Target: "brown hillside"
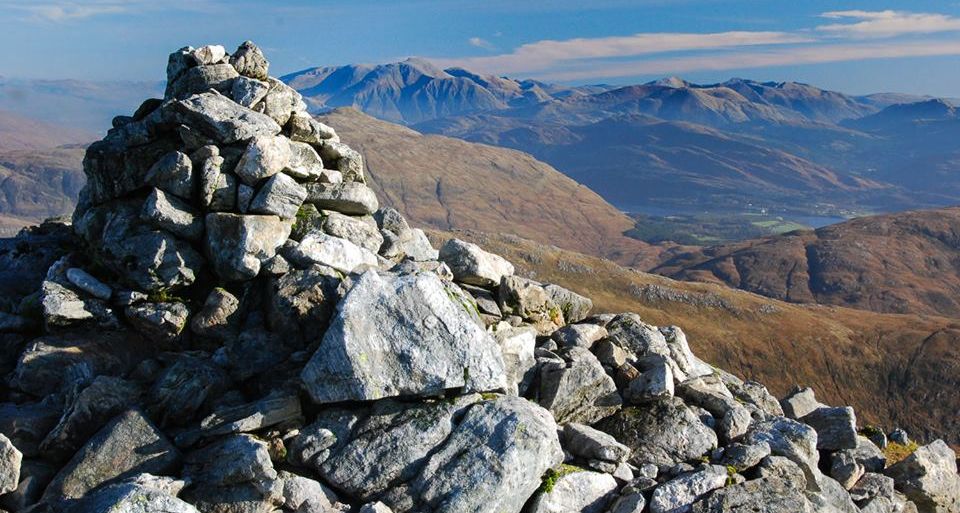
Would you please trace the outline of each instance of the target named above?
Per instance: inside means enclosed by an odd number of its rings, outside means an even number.
[[[29,119],[19,115],[4,111],[0,111],[0,150],[32,150],[57,147],[62,145],[88,142],[95,138],[92,134],[83,130],[48,124],[34,119]]]
[[[892,313],[920,313],[960,317],[960,208],[947,208],[861,218],[811,231],[804,231],[708,248],[700,248],[682,253],[652,271],[682,280],[718,282],[774,298],[795,302],[815,302]]]
[[[473,229],[483,231],[497,231],[506,228],[520,236],[586,253],[601,255],[622,263],[644,267],[653,265],[652,258],[660,249],[622,235],[634,225],[629,218],[589,189],[565,176],[550,166],[522,152],[440,136],[426,135],[398,125],[376,119],[354,109],[343,108],[318,118],[336,129],[343,139],[364,154],[371,185],[384,203],[398,209],[414,223],[440,229]]]
[[[780,397],[794,384],[811,385],[824,402],[855,406],[862,424],[874,423],[889,427],[900,425],[921,438],[943,437],[953,443],[960,442],[959,396],[954,392],[960,384],[960,322],[942,317],[883,314],[837,307],[790,304],[715,284],[678,282],[664,277],[626,269],[611,262],[510,236],[469,231],[452,234],[476,243],[513,261],[521,274],[574,289],[594,299],[596,310],[609,312],[636,311],[648,321],[660,325],[677,324],[685,330],[696,353],[716,365],[767,385]],[[432,235],[438,240],[452,235],[435,231]]]

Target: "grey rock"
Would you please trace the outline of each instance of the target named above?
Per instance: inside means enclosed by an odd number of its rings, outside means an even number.
[[[724,449],[722,458],[719,460],[722,465],[734,467],[738,472],[742,472],[756,466],[765,458],[771,454],[771,448],[767,442],[759,442],[759,443],[747,445],[748,444],[735,443],[731,444]]]
[[[160,375],[153,385],[149,393],[151,415],[163,426],[188,424],[208,402],[223,393],[228,388],[229,378],[221,368],[202,358],[185,354],[179,356],[175,362]]]
[[[603,365],[612,369],[616,369],[623,365],[627,365],[627,360],[631,357],[626,351],[618,345],[608,340],[600,340],[595,343],[592,350],[599,360]],[[626,385],[629,381],[623,384]],[[618,381],[618,386],[621,384]]]
[[[367,501],[380,496],[393,486],[413,480],[426,463],[430,454],[448,438],[455,428],[454,417],[477,398],[467,398],[451,402],[440,402],[408,405],[391,401],[381,401],[376,404],[368,417],[359,423],[347,443],[320,466],[319,471],[325,481],[354,497]]]
[[[721,419],[730,411],[741,407],[719,376],[713,374],[689,379],[677,385],[676,394],[681,397],[690,404],[704,408],[716,418]]]
[[[220,45],[205,45],[193,51],[193,55],[198,64],[202,66],[218,64],[224,61],[226,56],[226,51],[224,47]]]
[[[200,434],[204,437],[218,436],[234,433],[248,433],[300,419],[302,414],[299,399],[296,395],[291,395],[278,392],[257,401],[220,409],[202,420],[200,426]]]
[[[886,457],[881,449],[866,437],[858,435],[856,439],[856,447],[852,449],[847,449],[839,452],[848,455],[859,464],[864,467],[865,471],[879,473],[886,467]]]
[[[320,209],[333,210],[350,215],[370,215],[377,211],[379,203],[373,190],[361,183],[353,182],[346,182],[337,184],[327,184],[317,183],[307,184],[308,196],[306,201],[313,204]]]
[[[664,336],[656,327],[646,323],[637,314],[620,314],[606,325],[610,340],[631,353],[635,358],[654,354],[669,357],[671,353]]]
[[[817,433],[817,447],[822,450],[833,451],[856,448],[857,442],[856,417],[853,408],[849,407],[821,407],[802,417],[801,421],[814,428]]]
[[[18,449],[28,458],[39,456],[39,444],[55,426],[61,417],[61,405],[50,398],[42,402],[26,403],[21,404],[7,403],[0,404],[0,432],[9,438]]]
[[[284,506],[287,510],[302,513],[317,511],[318,512],[330,512],[338,501],[337,495],[325,485],[315,480],[285,471],[281,471],[277,473],[283,484],[283,494]]]
[[[539,405],[549,409],[559,423],[576,422],[591,424],[616,412],[622,403],[613,380],[608,376],[595,356],[587,350],[579,347],[573,347],[560,352],[564,363],[546,363],[541,366],[538,399]]]
[[[169,196],[160,189],[155,188],[147,198],[141,216],[145,220],[152,223],[158,228],[164,229],[180,237],[190,240],[199,240],[203,233],[203,222],[198,211],[193,208],[187,203],[173,196]]]
[[[230,281],[251,279],[258,274],[262,263],[275,255],[277,249],[288,239],[291,228],[291,222],[285,221],[276,216],[256,215],[240,215],[224,213],[212,213],[206,215],[206,249],[215,271],[222,279]]]
[[[754,423],[743,439],[743,443],[754,444],[765,442],[769,444],[773,455],[786,457],[801,468],[806,478],[807,486],[810,491],[819,491],[818,483],[822,475],[818,469],[819,455],[817,451],[817,435],[813,428],[799,422],[784,418],[775,418],[767,421]]]
[[[256,192],[256,189],[240,182],[237,186],[237,198],[236,202],[238,211],[243,214],[249,213],[250,205]]]
[[[284,168],[283,172],[299,180],[310,181],[319,181],[326,175],[321,158],[313,147],[306,143],[294,141],[290,141],[289,144],[291,152],[291,156],[287,166]]]
[[[326,266],[344,273],[360,272],[366,268],[376,268],[379,262],[375,254],[345,239],[328,235],[318,230],[313,230],[304,236],[298,245],[289,252],[284,254],[295,264],[304,267],[315,265]]]
[[[649,506],[651,513],[681,513],[691,510],[691,505],[700,498],[712,491],[723,487],[727,481],[728,475],[725,467],[715,466],[710,466],[703,470],[682,475],[667,482],[657,487],[652,494]]]
[[[523,395],[529,387],[535,377],[535,361],[534,353],[536,342],[536,331],[531,328],[514,328],[505,323],[500,323],[496,328],[493,334],[499,346],[505,367],[507,380],[513,394]]]
[[[660,466],[667,466],[686,461],[695,460],[708,453],[717,446],[717,435],[699,419],[679,398],[672,397],[659,400],[641,408],[628,407],[599,422],[596,427],[612,436],[632,449],[631,463],[637,466],[650,463]]]
[[[832,454],[830,458],[830,464],[829,475],[839,483],[843,488],[848,490],[864,475],[865,471],[864,467],[849,453],[840,451]]]
[[[199,335],[224,340],[229,338],[235,334],[239,324],[240,302],[233,294],[222,288],[216,287],[208,295],[201,310],[192,317],[190,324],[192,332]]]
[[[618,486],[615,479],[608,474],[588,471],[584,470],[568,473],[558,478],[550,492],[541,492],[536,496],[530,509],[531,513],[603,513],[615,497]]]
[[[401,254],[408,258],[418,262],[433,261],[438,260],[438,251],[432,247],[427,236],[422,229],[416,228],[409,231],[409,236],[402,238],[399,242],[399,249]]]
[[[184,499],[195,506],[198,510],[204,513],[275,513],[283,503],[283,482],[278,479],[245,482],[233,485],[219,486],[193,486],[184,491]]]
[[[275,174],[263,185],[250,204],[249,211],[253,213],[278,215],[281,219],[291,219],[295,217],[301,205],[308,195],[306,189],[286,174]]]
[[[631,454],[630,448],[620,443],[614,438],[608,434],[585,425],[576,423],[568,423],[563,428],[561,440],[564,450],[578,458],[585,460],[593,459],[617,463],[625,462]]]
[[[277,136],[272,135],[258,135],[251,138],[234,172],[247,185],[254,186],[261,180],[276,175],[289,165],[291,152],[288,140],[281,136]]]
[[[248,77],[260,80],[266,80],[269,76],[269,63],[264,56],[261,50],[252,41],[244,41],[231,56],[229,61],[239,74]]]
[[[326,140],[337,140],[337,135],[334,129],[318,121],[307,113],[301,112],[294,112],[291,116],[287,126],[292,140],[312,144],[320,144]]]
[[[262,100],[263,100],[269,89],[269,84],[263,81],[243,76],[241,76],[233,80],[232,87],[230,93],[232,99],[237,103],[247,108],[252,108]]]
[[[383,207],[374,214],[374,218],[377,222],[381,230],[390,232],[399,237],[406,235],[410,231],[410,227],[401,213],[392,207]]]
[[[685,334],[682,329],[676,326],[669,326],[660,328],[668,347],[670,354],[670,358],[680,370],[685,377],[682,379],[690,379],[707,376],[717,373],[712,367],[701,360],[694,355],[690,348]]]
[[[90,209],[75,220],[75,230],[86,242],[91,252],[104,267],[116,273],[122,281],[138,290],[145,291],[182,287],[192,284],[204,266],[204,260],[189,244],[164,231],[154,229],[140,221],[139,215],[143,205],[136,201],[109,203]]]
[[[60,471],[45,491],[43,499],[79,498],[105,483],[142,473],[164,474],[175,469],[180,464],[180,455],[163,434],[139,410],[130,410],[115,418],[89,440]]]
[[[130,324],[147,338],[159,343],[169,343],[176,342],[187,325],[190,312],[186,305],[180,302],[152,303],[146,302],[129,306],[125,310],[125,316]]]
[[[112,289],[108,286],[87,272],[79,268],[71,268],[66,270],[66,278],[75,286],[90,295],[102,300],[109,300],[112,295]]]
[[[562,287],[554,284],[546,284],[544,289],[553,302],[559,306],[567,323],[576,323],[588,317],[593,305],[592,301],[588,298]]]
[[[591,349],[594,343],[606,337],[607,333],[606,329],[601,326],[593,324],[570,324],[556,331],[552,334],[552,338],[562,347],[569,347],[576,346]]]
[[[199,198],[200,206],[209,209],[213,202],[218,190],[226,186],[225,180],[221,171],[224,164],[224,158],[219,155],[216,146],[206,146],[194,153],[195,168],[197,172],[199,184]],[[214,154],[203,157],[197,157],[197,153],[202,152],[208,148],[214,149]]]
[[[171,494],[151,487],[129,482],[123,482],[110,485],[95,491],[72,506],[68,513],[200,513],[195,507]]]
[[[267,443],[249,434],[235,434],[217,440],[207,446],[187,454],[184,458],[183,476],[195,485],[213,487],[234,485],[259,480],[273,480],[278,477],[270,459]]]
[[[495,390],[507,386],[502,358],[496,342],[478,326],[462,306],[452,300],[447,289],[436,275],[426,274],[400,276],[367,271],[356,282],[338,306],[336,314],[317,351],[300,374],[305,387],[315,402],[321,403],[348,400],[368,400],[396,396],[437,394],[447,389],[463,387],[467,391]]]
[[[474,299],[481,314],[491,315],[498,318],[503,317],[492,291],[478,287],[467,285],[461,285],[461,288],[469,293]]]
[[[744,407],[736,407],[728,411],[720,420],[717,426],[717,430],[722,440],[729,442],[737,440],[747,432],[752,422],[752,417],[748,409]]]
[[[339,280],[317,267],[304,270],[293,270],[276,279],[270,286],[268,321],[270,327],[273,331],[298,340],[313,340],[326,331],[336,303]]]
[[[31,395],[42,397],[60,391],[69,386],[78,376],[87,379],[97,375],[120,375],[130,370],[143,359],[151,354],[151,348],[132,332],[100,332],[93,334],[82,332],[69,332],[64,334],[39,337],[30,342],[23,351],[10,378],[11,387]]]
[[[38,502],[44,490],[59,469],[57,465],[40,460],[23,459],[20,469],[19,483],[15,490],[0,497],[0,508],[9,511],[24,511]]]
[[[320,154],[325,162],[334,163],[337,170],[343,173],[344,182],[356,182],[363,183],[365,179],[364,173],[365,169],[362,157],[359,153],[348,146],[332,139],[322,141],[320,148]]]
[[[888,437],[891,442],[897,443],[903,445],[908,445],[911,440],[907,433],[904,429],[900,428],[896,428],[889,433]]]
[[[811,513],[815,511],[813,507],[806,499],[800,490],[795,489],[788,483],[780,480],[765,478],[748,481],[723,488],[693,504],[692,511],[698,513]]]
[[[280,126],[268,116],[243,107],[224,96],[215,92],[208,92],[194,95],[173,104],[172,108],[181,123],[195,128],[218,141],[227,144],[248,140],[256,136],[272,136],[280,133]]]
[[[820,488],[820,492],[806,491],[807,500],[814,506],[815,511],[835,511],[839,513],[860,513],[859,509],[856,505],[850,498],[843,486],[835,480],[825,475],[820,478],[819,484]]]
[[[393,511],[387,506],[381,502],[377,501],[379,502],[369,503],[362,506],[359,511],[361,513],[393,513]]]
[[[784,413],[778,400],[761,384],[754,381],[739,382],[724,381],[728,388],[738,400],[748,404],[752,404],[761,410],[769,417],[784,416]]]
[[[562,312],[559,307],[555,304],[540,284],[532,280],[516,276],[504,276],[501,281],[498,290],[498,303],[502,312],[507,315],[517,315],[533,324],[541,334],[549,334],[565,324]]]
[[[879,497],[885,497],[892,498],[895,493],[895,483],[893,478],[877,473],[870,472],[863,475],[849,490],[852,501],[860,502]]]
[[[673,371],[665,358],[657,354],[643,359],[642,369],[638,377],[630,381],[623,393],[623,397],[628,403],[636,405],[643,404],[659,399],[674,396],[675,390]]]
[[[792,391],[780,401],[783,410],[786,417],[796,420],[801,418],[821,407],[824,406],[816,400],[813,390],[809,387],[805,388],[796,388]]]
[[[302,112],[306,111],[306,106],[298,92],[278,79],[268,76],[267,81],[271,86],[262,102],[256,106],[256,110],[260,111],[272,118],[275,122],[281,126],[286,125],[290,118],[292,113],[296,111]]]
[[[919,513],[950,513],[960,510],[960,476],[957,471],[956,454],[943,440],[938,440],[921,447],[905,459],[887,468],[884,473],[895,480],[896,488],[916,504]]]
[[[186,70],[199,64],[196,59],[193,48],[189,46],[180,49],[170,54],[168,58],[166,73],[168,83],[172,83],[183,74]]]
[[[5,435],[0,434],[0,494],[4,494],[16,490],[20,479],[20,475],[22,459],[22,454]]]
[[[355,426],[366,417],[368,410],[331,408],[322,410],[312,424],[303,428],[291,442],[287,458],[290,463],[297,466],[318,469],[334,454],[340,451],[350,440],[350,436]]]
[[[47,435],[40,445],[41,452],[49,457],[66,459],[72,455],[94,434],[108,421],[129,408],[135,406],[140,396],[140,389],[133,384],[120,378],[108,376],[97,376],[92,382],[70,401],[59,422]]]
[[[541,476],[549,469],[561,463],[563,458],[556,432],[556,425],[548,412],[528,401],[520,398],[505,396],[492,401],[485,401],[471,407],[444,445],[435,452],[409,487],[410,495],[419,508],[435,510],[441,508],[450,513],[493,513],[507,511],[518,511],[540,485]]]
[[[646,501],[643,493],[638,490],[632,490],[634,491],[624,492],[615,500],[610,508],[610,513],[642,513],[646,505]]]
[[[456,239],[450,239],[440,248],[439,259],[450,267],[456,281],[488,288],[498,285],[503,277],[514,275],[514,266],[501,257],[483,250],[475,244]]]
[[[227,173],[221,173],[217,175],[210,189],[211,190],[210,199],[208,207],[210,211],[221,211],[228,212],[237,210],[238,186],[238,180],[234,175]]]
[[[322,227],[323,231],[332,236],[345,239],[375,254],[382,245],[384,240],[374,219],[368,216],[362,217],[349,216],[334,212],[329,212],[325,218]]]
[[[56,282],[47,280],[42,283],[40,291],[40,299],[44,324],[45,328],[49,331],[85,325],[97,325],[103,327],[116,327],[117,321],[112,309],[101,300],[81,297],[77,292]]]
[[[234,80],[238,75],[235,69],[228,64],[211,64],[192,67],[183,72],[173,83],[168,83],[165,93],[165,99],[174,99],[181,100],[198,93],[204,93],[212,89],[225,94],[230,94]]]

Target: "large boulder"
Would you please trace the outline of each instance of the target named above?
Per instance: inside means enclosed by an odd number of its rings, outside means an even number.
[[[87,442],[60,471],[44,492],[44,499],[49,501],[67,498],[79,498],[105,483],[142,473],[164,474],[177,468],[180,462],[180,453],[157,427],[138,410],[129,410],[114,419]]]
[[[466,391],[502,390],[507,384],[503,361],[496,341],[478,325],[465,308],[434,273],[400,275],[368,271],[359,277],[338,306],[335,317],[315,353],[301,373],[303,385],[315,402],[322,403],[350,400],[369,400],[397,396],[435,395],[452,388],[461,388]]]
[[[596,427],[612,436],[620,442],[632,449],[631,463],[638,465],[649,463],[664,467],[701,458],[717,446],[718,441],[715,432],[704,424],[697,415],[678,398],[668,397],[653,402],[643,407],[628,407],[599,422]]]
[[[541,484],[541,478],[547,470],[561,463],[563,458],[555,423],[547,411],[521,398],[507,396],[477,404],[469,409],[461,422],[440,449],[431,455],[428,462],[403,494],[411,500],[402,501],[410,506],[399,509],[399,501],[394,504],[394,511],[427,510],[442,510],[451,513],[491,513],[519,511]]]
[[[591,424],[616,412],[623,403],[613,379],[607,374],[598,360],[589,350],[579,347],[572,347],[560,352],[563,361],[546,362],[540,366],[540,386],[538,392],[538,403],[549,410],[559,423],[576,422]]]
[[[920,513],[952,513],[960,511],[960,476],[958,472],[955,452],[942,440],[937,440],[929,444],[921,447],[908,457],[886,469],[884,473],[895,480],[895,487],[915,503]]]
[[[478,286],[491,288],[499,284],[503,277],[513,275],[514,269],[512,264],[499,256],[485,251],[475,244],[456,239],[450,239],[440,248],[439,259],[450,267],[456,281]]]

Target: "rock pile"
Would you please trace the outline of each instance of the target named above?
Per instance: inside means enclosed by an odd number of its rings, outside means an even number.
[[[953,451],[938,440],[889,468],[876,443],[858,433],[854,410],[821,405],[807,388],[778,401],[761,385],[713,368],[693,355],[680,328],[649,326],[637,314],[591,315],[592,301],[561,287],[518,277],[512,264],[468,242],[450,239],[438,251],[394,209],[382,208],[365,182],[363,159],[307,113],[299,94],[268,75],[269,65],[256,45],[246,42],[230,56],[220,45],[180,49],[169,57],[166,98],[146,101],[131,117],[118,117],[107,136],[89,148],[84,165],[88,180],[71,224],[50,222],[0,243],[2,371],[8,375],[0,411],[0,509],[13,512],[263,513],[386,512],[566,513],[769,512],[960,512],[960,480]]]

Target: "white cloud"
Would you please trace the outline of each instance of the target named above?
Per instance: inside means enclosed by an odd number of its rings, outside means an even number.
[[[478,37],[472,37],[468,39],[468,43],[472,46],[488,50],[494,50],[497,48],[490,42],[482,38]]]
[[[441,66],[456,65],[478,71],[492,73],[520,73],[546,70],[564,62],[589,59],[619,58],[677,51],[707,50],[759,45],[775,45],[808,42],[813,41],[809,36],[779,32],[741,32],[731,32],[702,34],[688,33],[643,33],[627,36],[596,38],[580,38],[560,41],[545,40],[523,45],[511,53],[486,57],[478,57],[459,59],[435,59]]]
[[[914,34],[928,34],[940,32],[960,31],[960,18],[934,13],[915,13],[890,10],[876,11],[848,10],[827,12],[819,15],[823,18],[835,20],[855,20],[851,23],[835,23],[818,26],[815,30],[832,35],[852,37],[890,37]]]
[[[863,43],[825,44],[757,51],[737,51],[719,55],[714,54],[655,59],[589,66],[583,66],[578,68],[552,71],[536,75],[539,79],[559,81],[574,81],[650,75],[668,75],[707,70],[713,71],[813,64],[892,58],[935,56],[960,56],[960,41],[925,40],[926,41],[900,42],[896,45]]]
[[[25,19],[31,21],[60,23],[91,18],[104,15],[132,13],[170,9],[197,11],[209,11],[209,5],[212,0],[171,0],[161,3],[150,0],[33,0],[26,2],[19,0],[0,0],[0,8],[22,13]]]

